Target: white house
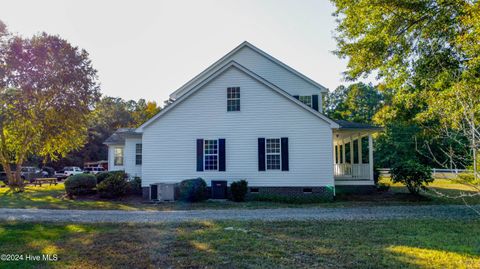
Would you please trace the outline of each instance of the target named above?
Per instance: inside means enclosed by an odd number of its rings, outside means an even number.
[[[369,125],[340,121],[335,121],[322,114],[322,98],[327,89],[249,43],[244,42],[170,95],[173,102],[152,118],[136,129],[120,129],[105,142],[109,148],[109,170],[124,170],[132,177],[141,176],[145,199],[149,197],[149,189],[152,184],[180,182],[185,179],[201,177],[209,184],[212,180],[229,182],[244,179],[248,181],[251,193],[271,193],[293,195],[323,195],[331,197],[339,187],[359,189],[373,186],[373,167],[372,134],[379,129]]]

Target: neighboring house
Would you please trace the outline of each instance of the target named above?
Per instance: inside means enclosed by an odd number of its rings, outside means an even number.
[[[316,194],[332,197],[339,188],[365,189],[373,186],[373,167],[372,134],[380,128],[363,124],[331,120],[322,113],[322,101],[327,89],[247,42],[244,42],[170,95],[173,102],[156,115],[136,129],[120,129],[105,142],[109,148],[109,170],[125,170],[131,177],[141,176],[145,199],[149,197],[149,189],[152,184],[180,182],[185,179],[201,177],[210,185],[211,180],[225,180],[229,182],[244,179],[248,181],[251,193],[287,194],[291,195]]]

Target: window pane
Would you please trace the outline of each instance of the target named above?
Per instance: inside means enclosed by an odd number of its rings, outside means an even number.
[[[305,104],[306,105],[311,107],[312,105],[312,97],[310,96],[299,96],[299,100]]]
[[[120,166],[123,165],[123,148],[119,147],[118,147],[114,149],[114,165]]]
[[[227,88],[227,111],[240,111],[240,88],[238,87],[229,87],[231,88]]]
[[[280,139],[266,139],[266,153],[280,153]]]
[[[280,155],[278,154],[274,154],[270,155],[267,155],[267,169],[272,170],[276,170],[280,169]]]
[[[204,170],[217,170],[218,168],[218,141],[216,140],[204,140]]]

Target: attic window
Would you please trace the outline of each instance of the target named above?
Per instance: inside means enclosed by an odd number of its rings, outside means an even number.
[[[228,88],[227,89],[227,111],[240,111],[240,87],[230,87]]]
[[[299,96],[299,101],[300,101],[306,105],[310,107],[312,107],[312,96],[310,95],[306,96]]]

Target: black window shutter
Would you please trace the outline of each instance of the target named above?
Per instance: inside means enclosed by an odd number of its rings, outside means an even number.
[[[219,171],[226,171],[226,161],[225,157],[226,153],[225,144],[225,139],[219,139]]]
[[[319,96],[317,95],[312,95],[312,108],[317,111],[319,111]]]
[[[265,138],[258,138],[258,170],[261,171],[265,171]]]
[[[289,155],[288,142],[288,138],[286,137],[282,137],[281,140],[281,163],[282,165],[281,170],[284,171],[289,171]]]
[[[203,143],[204,145],[203,139],[197,139],[197,171],[203,171]]]
[[[299,95],[294,95],[292,96],[298,100],[299,99]]]

